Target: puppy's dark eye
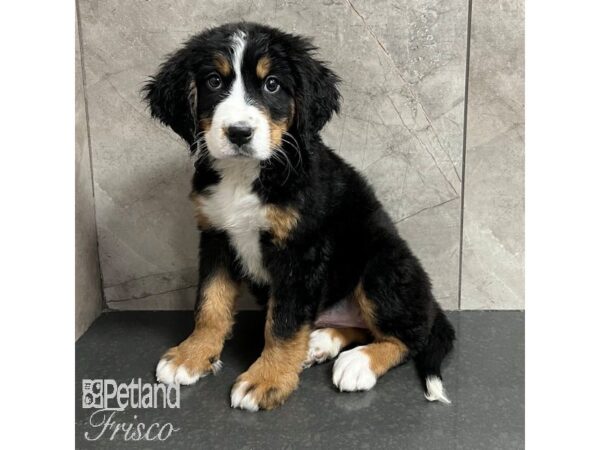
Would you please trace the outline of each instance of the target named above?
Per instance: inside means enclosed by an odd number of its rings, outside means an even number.
[[[265,91],[271,94],[276,93],[280,88],[280,84],[276,77],[270,76],[265,80],[264,87]]]
[[[220,89],[222,85],[222,81],[219,75],[215,74],[212,74],[207,77],[206,82],[207,85],[210,89],[215,91]]]

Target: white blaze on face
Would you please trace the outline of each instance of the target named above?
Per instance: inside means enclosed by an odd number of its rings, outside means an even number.
[[[247,144],[252,150],[252,157],[263,160],[270,156],[270,132],[268,119],[247,97],[242,76],[242,65],[243,57],[246,46],[246,35],[242,32],[236,32],[233,36],[232,40],[234,80],[227,96],[215,109],[212,119],[211,127],[206,134],[206,141],[209,152],[217,159],[227,158],[236,155],[236,148],[227,138],[225,131],[229,126],[237,123],[244,122],[254,129],[251,141]]]

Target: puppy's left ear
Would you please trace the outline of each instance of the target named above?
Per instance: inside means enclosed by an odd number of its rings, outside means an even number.
[[[313,58],[310,54],[315,49],[311,47],[305,54],[302,60],[298,61],[296,66],[300,75],[301,89],[297,89],[296,102],[298,126],[302,134],[317,134],[331,118],[334,112],[338,114],[340,106],[340,95],[337,85],[341,80],[337,75],[322,62]]]
[[[156,118],[166,125],[170,127],[190,145],[194,142],[195,126],[196,89],[194,79],[186,64],[188,59],[185,49],[175,53],[160,67],[159,71],[143,88],[144,96],[150,107],[152,117]]]

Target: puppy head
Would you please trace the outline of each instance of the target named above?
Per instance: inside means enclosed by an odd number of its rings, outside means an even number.
[[[170,127],[190,144],[193,151],[199,145],[217,159],[242,158],[268,159],[284,145],[286,132],[303,140],[318,133],[339,107],[339,94],[336,85],[339,80],[335,74],[312,56],[315,49],[308,40],[271,28],[250,23],[227,24],[207,31],[192,38],[166,61],[145,87],[145,96],[151,108],[151,114]]]

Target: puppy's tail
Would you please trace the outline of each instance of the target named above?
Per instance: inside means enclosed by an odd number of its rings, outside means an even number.
[[[414,358],[417,370],[425,391],[425,398],[430,401],[440,401],[447,404],[451,403],[446,394],[442,383],[441,370],[441,364],[446,355],[452,350],[455,337],[455,333],[454,329],[443,312],[438,308],[427,343],[419,353]]]

